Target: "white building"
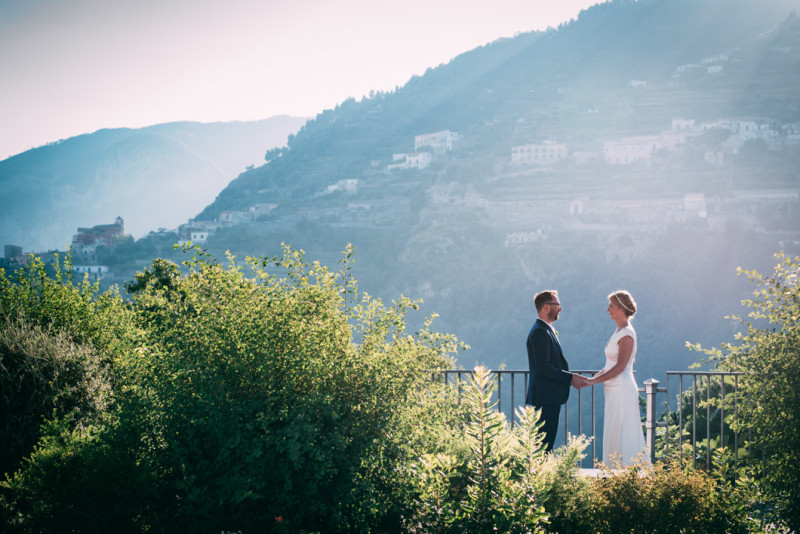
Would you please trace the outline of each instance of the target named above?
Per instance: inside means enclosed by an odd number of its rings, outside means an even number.
[[[720,128],[729,130],[733,136],[737,137],[743,141],[758,139],[768,140],[776,137],[780,134],[777,129],[773,127],[773,121],[765,118],[728,118],[702,124],[701,129],[706,130],[716,128]]]
[[[100,265],[73,265],[71,269],[73,273],[86,276],[91,281],[97,281],[103,278],[109,271],[109,267]]]
[[[337,181],[337,183],[329,185],[324,193],[329,194],[337,191],[341,191],[352,194],[357,192],[358,183],[358,179],[346,179]]]
[[[432,156],[430,152],[414,152],[416,153],[393,154],[393,160],[395,163],[388,165],[387,170],[416,168],[423,169],[430,165],[432,161]]]
[[[667,147],[660,136],[651,135],[645,136],[630,137],[604,143],[604,157],[607,162],[613,164],[630,164],[637,161],[649,161],[658,150]]]
[[[233,225],[251,222],[253,221],[253,215],[250,211],[236,210],[232,210],[228,211],[222,211],[219,215],[218,220],[221,225]]]
[[[514,232],[506,235],[504,242],[504,246],[507,248],[516,245],[523,245],[533,243],[546,238],[542,228],[537,229],[539,230],[528,232]]]
[[[451,150],[455,144],[460,140],[460,135],[454,132],[447,130],[415,136],[415,152],[423,148],[430,148],[435,154],[442,154]]]
[[[788,142],[795,143],[800,142],[800,123],[787,123],[782,126],[783,135]]]
[[[568,155],[568,149],[566,145],[562,144],[558,144],[548,140],[541,144],[529,144],[517,146],[513,146],[511,150],[511,163],[518,165],[534,165],[551,164],[566,159]]]
[[[691,213],[703,218],[707,217],[707,210],[705,196],[703,193],[687,193],[684,197],[684,212]]]

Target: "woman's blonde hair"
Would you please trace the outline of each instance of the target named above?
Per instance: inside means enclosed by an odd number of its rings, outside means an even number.
[[[619,290],[612,293],[608,296],[609,300],[614,302],[625,311],[626,316],[631,317],[636,314],[637,308],[636,303],[631,294],[625,290]]]

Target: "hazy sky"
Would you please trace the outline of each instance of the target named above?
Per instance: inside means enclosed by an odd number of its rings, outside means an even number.
[[[409,78],[480,45],[521,32],[545,29],[577,17],[580,11],[602,0],[116,0],[0,0],[0,160],[46,143],[108,127],[139,127],[179,120],[207,122],[262,119],[281,114],[311,117],[351,96],[359,99],[372,90],[391,90],[406,83]]]

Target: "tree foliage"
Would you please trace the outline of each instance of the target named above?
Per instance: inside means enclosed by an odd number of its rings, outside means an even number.
[[[532,406],[517,409],[518,423],[511,428],[503,415],[496,408],[497,401],[492,399],[495,388],[490,371],[480,366],[474,369],[463,398],[466,409],[466,422],[449,428],[450,432],[461,433],[466,449],[426,453],[409,467],[413,486],[413,505],[405,522],[406,530],[413,532],[449,532],[472,533],[503,532],[540,532],[547,517],[544,506],[550,484],[542,472],[548,460],[544,453],[543,436],[538,432],[542,425],[538,420],[539,414]]]
[[[746,330],[736,336],[735,342],[705,351],[725,369],[742,373],[739,380],[741,397],[738,401],[739,417],[734,423],[739,431],[747,431],[763,459],[762,472],[773,497],[779,504],[782,516],[793,530],[800,530],[800,401],[800,390],[797,386],[800,378],[800,257],[791,258],[780,252],[772,275],[765,276],[753,270],[739,269],[739,273],[745,275],[757,286],[752,299],[743,301],[743,305],[750,309],[747,318],[733,317],[746,326]]]
[[[248,258],[242,266],[231,257],[222,265],[198,249],[185,264],[186,275],[172,263],[160,259],[128,285],[133,301],[125,303],[117,293],[97,295],[87,283],[77,286],[28,271],[3,285],[3,308],[91,347],[102,356],[112,377],[113,401],[102,416],[81,423],[57,413],[21,469],[5,482],[5,510],[21,530],[47,530],[65,520],[77,531],[98,531],[115,524],[130,530],[154,528],[170,531],[246,530],[269,531],[277,527],[311,531],[364,530],[400,513],[404,483],[396,474],[396,466],[420,454],[419,447],[433,439],[415,432],[415,427],[430,429],[447,401],[430,377],[431,370],[452,365],[449,355],[457,349],[455,339],[425,329],[412,334],[405,331],[405,314],[418,305],[405,297],[389,306],[361,292],[348,272],[353,250],[346,250],[341,274],[305,261],[302,252],[285,248],[282,258]],[[92,499],[101,504],[111,495],[131,505],[92,510]],[[109,475],[122,469],[132,481],[128,495]]]
[[[97,286],[47,272],[39,261],[9,277],[0,274],[0,354],[5,371],[1,405],[22,424],[3,427],[4,450],[12,451],[0,489],[0,522],[8,532],[174,532],[242,531],[513,532],[653,531],[647,518],[669,512],[670,525],[689,525],[696,532],[747,531],[754,502],[750,484],[687,470],[679,476],[663,470],[643,480],[636,472],[597,482],[575,475],[587,439],[578,436],[553,455],[544,455],[537,412],[530,407],[518,409],[513,427],[496,411],[489,371],[478,367],[459,405],[451,387],[431,379],[436,370],[451,366],[457,340],[431,331],[432,316],[418,332],[406,332],[406,314],[418,304],[404,297],[388,305],[360,291],[352,273],[352,248],[344,251],[339,272],[305,261],[303,252],[285,247],[281,258],[247,258],[243,265],[230,256],[221,264],[197,248],[182,267],[159,259],[127,285],[132,297],[127,301],[114,291],[98,295]],[[797,306],[794,274],[782,271],[781,286],[791,285],[794,297],[763,294],[778,307]],[[790,510],[792,491],[769,474],[785,510]],[[763,347],[760,342],[736,353],[735,364],[744,365]],[[771,329],[768,348],[790,352],[792,338],[779,343]],[[769,310],[791,326],[795,316],[766,306]],[[5,448],[14,431],[25,438]],[[786,362],[766,372],[795,369]],[[792,466],[784,456],[775,469]],[[791,413],[780,421],[792,425]]]

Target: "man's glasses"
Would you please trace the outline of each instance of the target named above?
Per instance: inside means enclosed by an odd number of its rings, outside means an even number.
[[[561,308],[561,304],[558,302],[549,302],[551,303],[546,303],[546,305],[555,306]]]

